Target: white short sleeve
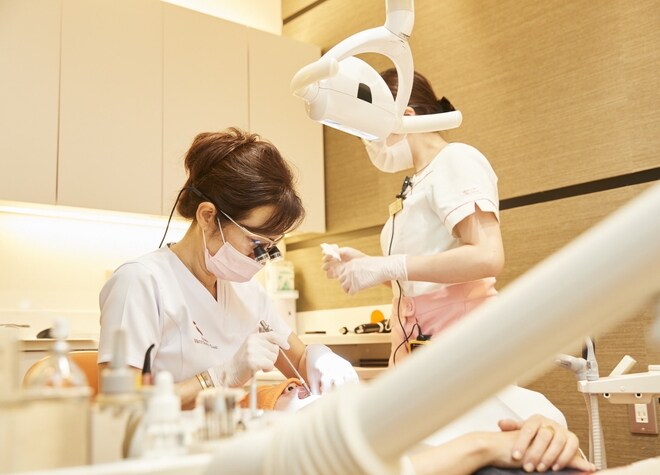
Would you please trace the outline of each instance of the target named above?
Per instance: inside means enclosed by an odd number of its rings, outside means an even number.
[[[434,162],[434,181],[432,199],[438,215],[451,234],[455,226],[465,218],[475,212],[477,206],[483,211],[493,213],[499,221],[499,201],[497,189],[497,178],[487,159],[475,148],[465,144],[454,143],[447,145]]]
[[[157,284],[149,269],[142,264],[133,262],[124,265],[117,269],[103,288],[100,295],[101,325],[98,362],[107,362],[111,360],[115,330],[120,328],[125,331],[126,339],[125,351],[127,363],[131,366],[138,368],[142,368],[145,352],[150,345],[155,343],[154,354],[158,353],[158,346],[161,339],[161,322],[153,316],[159,315],[159,303],[161,299]]]
[[[242,283],[217,280],[217,297],[211,294],[170,249],[164,247],[140,257],[120,267],[105,285],[100,294],[101,320],[101,334],[99,344],[99,363],[111,360],[114,335],[117,328],[125,330],[127,364],[141,369],[146,351],[151,344],[156,344],[151,354],[153,374],[165,370],[171,372],[175,382],[183,381],[209,368],[223,365],[233,357],[249,335],[259,331],[259,321],[264,320],[277,332],[288,338],[291,330],[277,313],[263,287],[254,280]]]

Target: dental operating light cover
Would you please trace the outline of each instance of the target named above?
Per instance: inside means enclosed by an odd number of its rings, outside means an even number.
[[[459,111],[455,111],[419,116],[404,116],[412,88],[414,71],[412,55],[408,42],[414,21],[414,0],[386,0],[386,25],[360,32],[349,37],[332,48],[318,60],[300,69],[292,79],[291,85],[292,93],[304,100],[308,117],[331,127],[368,140],[381,140],[393,133],[413,133],[446,130],[460,126],[463,117]],[[398,77],[398,90],[396,100],[392,95],[387,85],[378,72],[366,62],[353,56],[362,53],[377,53],[386,56],[394,63]]]

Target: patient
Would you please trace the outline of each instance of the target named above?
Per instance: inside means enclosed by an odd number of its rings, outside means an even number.
[[[407,473],[418,475],[436,474],[451,475],[469,475],[485,467],[496,467],[508,469],[520,468],[526,472],[569,469],[565,473],[591,472],[595,468],[580,454],[578,437],[565,428],[562,424],[542,415],[534,415],[520,422],[510,419],[503,419],[498,424],[500,431],[471,431],[435,446],[422,445],[409,453],[403,462],[407,467]],[[292,412],[299,410],[322,397],[309,394],[298,379],[290,378],[278,384],[259,387],[257,391],[257,407],[261,409]],[[243,408],[248,406],[249,396],[241,401]],[[487,471],[479,472],[487,475]]]
[[[320,395],[311,395],[298,378],[289,378],[282,382],[274,385],[260,386],[257,390],[257,396],[256,400],[258,409],[273,410],[288,412],[294,412],[299,410],[320,398]],[[241,406],[245,408],[249,406],[249,395],[241,401]]]

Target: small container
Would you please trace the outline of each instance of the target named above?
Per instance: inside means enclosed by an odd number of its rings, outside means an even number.
[[[45,362],[38,367],[35,371],[28,373],[24,385],[32,391],[81,387],[88,387],[88,382],[86,376],[79,366],[72,361],[69,357],[69,345],[66,340],[69,334],[68,323],[64,318],[57,318],[54,323],[52,334],[55,339],[54,343]]]
[[[293,291],[295,288],[295,277],[294,266],[291,261],[283,260],[269,261],[266,269],[267,277],[266,290],[272,295],[278,292],[285,291]]]
[[[143,458],[158,458],[185,454],[187,452],[185,428],[181,419],[180,398],[175,392],[172,375],[168,372],[160,371],[156,377],[154,391],[148,401],[146,414],[144,420],[145,425],[144,434],[144,449]]]

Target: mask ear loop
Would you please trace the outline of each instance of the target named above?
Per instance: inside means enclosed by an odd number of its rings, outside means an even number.
[[[219,219],[217,219],[217,224],[218,224],[221,235],[223,241],[223,245],[226,244],[226,241],[223,234]],[[205,238],[205,234],[204,229],[200,227],[202,231],[203,235],[203,238],[204,246],[207,250],[207,242]]]
[[[219,218],[217,218],[217,224],[218,224],[221,235],[223,242],[223,244],[226,244],[226,241],[224,237],[224,233],[223,233]]]

